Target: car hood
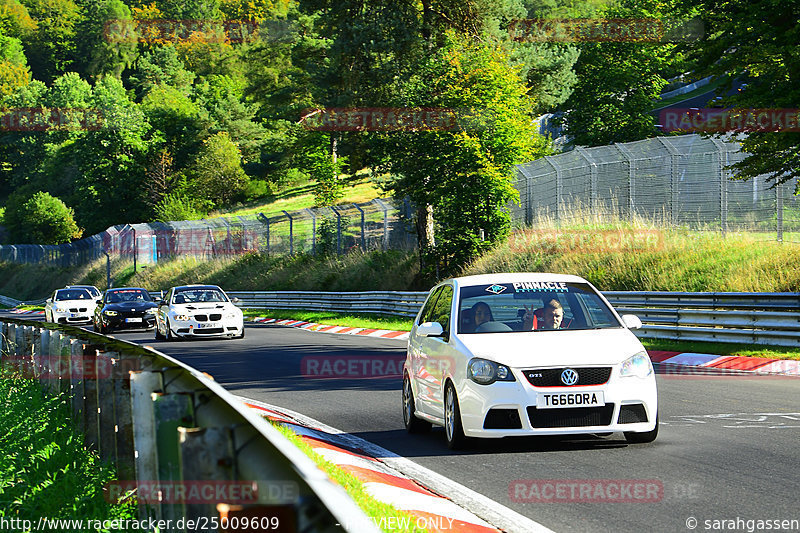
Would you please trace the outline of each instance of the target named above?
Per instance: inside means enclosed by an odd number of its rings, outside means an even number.
[[[209,302],[207,303],[172,304],[173,309],[177,310],[196,311],[200,310],[207,311],[217,310],[221,311],[230,309],[235,307],[233,304],[225,302]]]
[[[133,310],[138,311],[149,309],[157,307],[156,302],[150,302],[146,301],[142,302],[136,301],[138,302],[123,302],[106,304],[104,309],[108,310],[119,311],[129,311]]]
[[[60,300],[52,302],[55,306],[74,307],[89,307],[97,305],[94,300],[82,299],[76,300]]]
[[[570,331],[552,331],[474,334],[460,335],[459,339],[474,356],[486,358],[505,365],[518,368],[603,365],[612,365],[620,363],[632,355],[643,350],[642,345],[631,331],[625,328]]]

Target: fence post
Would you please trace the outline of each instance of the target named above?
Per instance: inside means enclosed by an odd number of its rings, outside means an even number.
[[[782,243],[783,239],[783,189],[781,184],[778,184],[776,179],[776,204],[777,214],[776,212],[777,226],[776,228],[777,232],[777,241]]]
[[[635,160],[630,152],[624,143],[614,144],[614,145],[620,152],[627,161],[629,170],[628,175],[628,203],[629,215],[632,221],[635,217],[635,212],[636,208],[635,199]]]
[[[183,480],[181,472],[179,452],[179,435],[178,428],[182,426],[194,426],[194,409],[192,393],[174,393],[154,392],[152,395],[155,425],[157,455],[158,483],[171,482],[178,486]],[[161,503],[162,518],[172,520],[173,524],[185,515],[184,506],[180,501]]]
[[[670,202],[671,222],[674,226],[677,222],[678,218],[677,214],[679,193],[678,188],[678,159],[679,155],[676,148],[661,137],[655,137],[664,146],[670,155],[670,170],[671,176],[670,183],[671,200]]]
[[[330,206],[330,208],[335,214],[337,218],[337,255],[341,255],[341,237],[342,233],[341,224],[341,216],[337,209],[333,206]]]
[[[285,210],[281,211],[288,217],[289,221],[289,238],[290,252],[290,256],[293,255],[293,219],[291,215]]]
[[[597,165],[591,157],[587,150],[577,145],[576,150],[589,165],[590,173],[590,210],[594,216],[598,216],[598,202],[597,179]]]
[[[719,139],[711,138],[717,150],[717,157],[719,178],[720,196],[720,212],[721,232],[724,239],[727,233],[727,218],[728,214],[727,187],[726,167],[728,163],[728,154],[723,143]],[[725,155],[725,164],[723,164],[723,152]]]
[[[556,173],[556,195],[555,214],[556,224],[560,225],[560,215],[563,190],[563,177],[561,169],[552,159],[552,156],[545,156],[544,158],[552,167]]]
[[[383,211],[383,238],[382,247],[383,251],[388,250],[388,213],[389,207],[381,200],[376,198],[374,201]]]
[[[362,251],[366,251],[365,227],[365,213],[363,209],[357,204],[353,202],[353,206],[360,212],[361,224],[361,245]]]
[[[267,254],[269,257],[270,251],[270,224],[269,219],[262,213],[260,211],[256,217],[266,225],[266,246]]]
[[[309,208],[305,208],[305,210],[312,218],[312,255],[316,255],[316,215],[313,210]]]
[[[135,455],[136,478],[138,482],[158,482],[158,464],[155,423],[152,394],[163,389],[163,376],[162,372],[147,371],[131,372],[131,416],[137,422],[133,427]],[[149,511],[147,505],[140,503],[139,512],[139,517],[144,519],[154,515],[160,517],[160,506],[154,506],[154,513]]]
[[[180,466],[183,480],[188,483],[201,480],[207,482],[213,487],[212,482],[230,482],[234,480],[235,451],[230,427],[197,428],[179,427],[178,432]],[[199,502],[193,501],[186,503],[186,518],[197,522],[203,518],[212,518],[217,516],[216,505],[212,502]]]

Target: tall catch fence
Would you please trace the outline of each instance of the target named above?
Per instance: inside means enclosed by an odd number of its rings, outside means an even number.
[[[513,220],[517,226],[534,224],[541,217],[553,219],[560,225],[583,221],[588,214],[624,220],[642,218],[694,229],[727,232],[756,232],[766,238],[800,242],[800,198],[794,195],[797,178],[775,188],[762,176],[746,181],[732,180],[733,172],[726,167],[744,159],[748,155],[740,150],[740,144],[694,134],[653,138],[635,142],[588,148],[578,147],[569,152],[543,158],[518,166],[515,185],[520,194],[520,204],[511,207]]]
[[[323,208],[311,208],[268,216],[261,213],[243,216],[214,218],[192,221],[158,222],[112,226],[102,233],[67,244],[57,245],[0,245],[0,261],[52,265],[65,267],[82,265],[102,257],[107,253],[110,257],[134,260],[139,264],[154,264],[165,259],[184,256],[192,256],[201,258],[232,257],[251,252],[281,255],[304,253],[317,254],[344,254],[355,249],[364,250],[413,249],[416,245],[416,237],[410,230],[411,206],[407,203],[376,199],[368,202]]]

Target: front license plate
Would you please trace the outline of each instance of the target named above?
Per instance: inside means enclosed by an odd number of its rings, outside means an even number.
[[[70,318],[79,318],[81,315],[77,313],[70,313]]]
[[[215,323],[199,323],[197,327],[198,327],[198,329],[215,328],[220,326],[219,325]]]
[[[594,391],[592,392],[545,393],[539,393],[537,396],[537,409],[556,408],[583,407],[596,407],[605,405],[603,391]]]
[[[138,317],[135,317],[131,318],[126,318],[125,321],[127,323],[140,323],[142,322],[142,318]]]

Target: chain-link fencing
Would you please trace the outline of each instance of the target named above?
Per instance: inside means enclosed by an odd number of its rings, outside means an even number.
[[[416,239],[411,222],[411,206],[406,202],[395,202],[391,200],[376,199],[368,202],[323,208],[311,208],[268,216],[261,213],[243,216],[214,218],[191,221],[158,222],[112,226],[102,233],[67,244],[57,245],[0,245],[0,261],[23,263],[45,264],[65,267],[82,265],[102,257],[107,253],[112,258],[122,258],[142,264],[154,264],[165,259],[183,256],[205,258],[238,256],[249,252],[280,255],[309,254],[344,254],[355,249],[366,251],[396,249],[415,249]]]
[[[707,138],[695,134],[655,138],[634,142],[587,148],[578,147],[569,152],[542,158],[517,167],[516,187],[520,193],[520,204],[511,207],[513,220],[517,226],[530,225],[543,218],[554,220],[560,224],[580,223],[587,214],[625,220],[639,217],[671,225],[724,232],[754,232],[765,238],[800,242],[800,198],[794,195],[797,178],[776,187],[763,176],[746,181],[732,179],[734,173],[727,167],[746,158],[738,142]]]

